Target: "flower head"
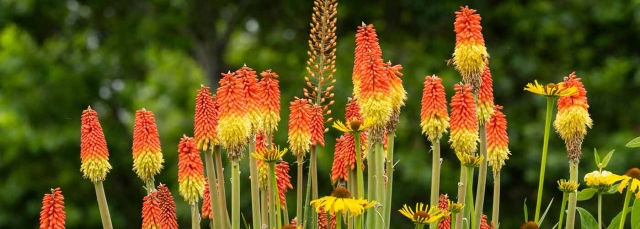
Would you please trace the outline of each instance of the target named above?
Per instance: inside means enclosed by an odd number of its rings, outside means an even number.
[[[209,187],[209,177],[205,178],[205,188],[203,194],[203,200],[201,210],[202,219],[203,218],[213,219],[213,214],[211,206],[211,191]]]
[[[529,221],[527,222],[520,227],[520,229],[539,229],[538,225],[534,222],[533,221]]]
[[[142,217],[142,229],[150,229],[161,228],[162,214],[162,210],[160,201],[158,197],[158,192],[153,192],[143,198]]]
[[[575,181],[562,179],[558,181],[559,189],[561,191],[566,193],[570,193],[574,192],[578,189],[579,185],[580,184]]]
[[[61,192],[60,187],[55,189],[51,189],[51,194],[45,194],[42,202],[42,206],[40,214],[40,229],[64,229],[65,227],[66,214],[64,210],[64,197]]]
[[[538,83],[537,80],[533,80],[535,84],[528,83],[524,89],[526,91],[550,97],[562,97],[571,96],[577,93],[577,87],[568,87],[563,84],[565,83],[553,84],[555,83],[550,83],[544,86]]]
[[[477,143],[479,139],[478,123],[476,113],[476,104],[470,86],[466,84],[461,85],[455,83],[454,88],[456,92],[451,101],[451,120],[450,127],[451,133],[449,141],[451,143],[451,147],[457,152],[468,154],[471,154],[475,152],[477,148]]]
[[[268,163],[265,162],[261,160],[257,159],[258,171],[258,180],[259,186],[261,189],[266,191],[268,187],[269,183],[269,174]],[[265,155],[267,154],[267,147],[266,136],[264,132],[260,130],[256,136],[256,154]]]
[[[217,102],[219,106],[219,118],[218,135],[222,146],[227,149],[230,160],[235,161],[239,161],[242,156],[242,152],[246,143],[251,133],[251,124],[249,116],[247,112],[247,101],[245,87],[243,81],[233,73],[226,73],[220,81],[220,86],[217,90]]]
[[[281,162],[276,164],[275,168],[276,176],[276,183],[278,190],[279,199],[281,208],[286,211],[286,193],[287,193],[289,189],[293,189],[293,187],[291,183],[291,177],[289,174],[290,169],[289,164],[285,161],[281,161]]]
[[[178,229],[176,210],[176,206],[173,197],[171,193],[165,184],[160,184],[157,188],[157,196],[160,201],[161,213],[162,218],[161,219],[159,228],[168,229]]]
[[[631,192],[635,194],[636,198],[640,198],[640,169],[636,168],[631,168],[622,176],[614,174],[607,176],[607,182],[611,182],[614,183],[618,181],[622,181],[621,182],[618,188],[618,192],[622,193],[624,189],[628,187],[627,191]]]
[[[363,152],[363,158],[366,153],[367,149],[368,132],[367,128],[371,125],[371,120],[367,121],[362,118],[361,111],[355,99],[349,98],[345,108],[345,120],[348,121],[356,121],[354,120],[360,121],[361,125],[354,129],[357,125],[353,127],[350,123],[346,125],[352,128],[351,129],[355,130],[360,128],[364,122],[369,122],[364,127],[363,131],[360,133],[361,147],[361,152]]]
[[[428,224],[436,222],[450,215],[450,212],[444,211],[437,208],[437,206],[431,206],[429,209],[429,206],[422,203],[416,203],[415,211],[409,207],[405,204],[402,209],[398,210],[401,214],[412,220],[413,223],[418,224]]]
[[[345,133],[355,134],[356,133],[361,133],[371,125],[373,121],[371,119],[367,119],[363,122],[359,120],[355,119],[357,120],[346,121],[346,125],[339,120],[336,120],[333,125],[334,128]]]
[[[277,130],[278,124],[280,120],[280,99],[281,95],[279,87],[279,82],[277,79],[279,76],[274,72],[269,69],[260,73],[261,79],[258,85],[259,90],[262,91],[263,96],[259,101],[260,112],[262,116],[262,125],[261,129],[266,132],[271,133]]]
[[[201,85],[201,88],[198,92],[196,99],[194,122],[194,137],[197,143],[198,149],[202,150],[206,150],[215,145],[219,144],[217,129],[219,120],[218,113],[217,97],[212,97],[208,87]]]
[[[343,214],[347,214],[351,217],[361,215],[365,210],[374,206],[375,205],[375,201],[370,202],[366,200],[362,199],[353,199],[349,193],[347,189],[342,186],[339,186],[333,190],[331,196],[322,197],[322,198],[310,201],[310,204],[313,205],[318,213],[327,212],[331,215],[335,215],[337,213]]]
[[[247,114],[251,127],[251,135],[255,135],[257,131],[261,126],[262,118],[260,106],[260,102],[263,98],[263,94],[258,85],[258,79],[255,71],[251,68],[246,66],[246,64],[241,68],[235,71],[236,75],[242,82],[244,86],[244,90],[245,104]]]
[[[460,73],[465,84],[470,84],[474,91],[480,90],[481,82],[481,76],[485,67],[485,61],[489,56],[486,50],[484,39],[482,33],[482,27],[480,24],[481,19],[480,15],[475,13],[476,9],[471,9],[467,6],[463,7],[460,7],[460,11],[455,12],[456,18],[454,24],[454,30],[456,34],[456,44],[452,59],[455,69]]]
[[[324,126],[324,112],[321,106],[313,104],[311,107],[310,132],[311,130],[311,144],[315,146],[317,144],[324,146],[325,142],[324,137],[324,133],[329,130],[327,130]]]
[[[355,142],[354,135],[346,133],[336,140],[334,158],[332,166],[331,174],[331,178],[333,185],[340,180],[347,181],[349,180],[348,173],[356,168],[356,162]],[[364,156],[362,155],[362,160],[364,161]],[[364,171],[364,162],[363,164],[362,168]]]
[[[456,152],[456,155],[462,165],[469,167],[478,167],[483,160],[484,158],[484,156],[476,153],[470,154],[458,152]]]
[[[257,159],[267,163],[274,163],[280,161],[281,159],[287,151],[287,147],[280,151],[280,147],[273,147],[273,145],[272,145],[270,150],[266,150],[265,152],[260,152],[252,153],[252,156]]]
[[[488,120],[489,120],[494,111],[493,83],[491,73],[490,74],[489,62],[486,62],[485,68],[481,77],[482,83],[479,90],[478,95],[478,100],[477,104],[478,108],[478,119],[481,125]]]
[[[93,182],[99,182],[105,180],[107,174],[112,167],[108,161],[108,157],[109,155],[106,142],[102,128],[99,122],[97,112],[93,110],[89,107],[88,109],[83,111],[82,117],[81,136],[81,172],[83,172],[83,177],[89,179]]]
[[[204,169],[200,154],[195,144],[194,139],[184,135],[181,139],[178,146],[178,172],[179,192],[186,202],[191,203],[197,202],[200,197],[202,197],[205,185],[204,174]]]
[[[488,155],[488,163],[493,169],[494,174],[497,174],[505,163],[511,153],[508,148],[509,139],[507,133],[507,124],[506,115],[501,112],[502,106],[496,105],[494,108],[494,112],[490,115],[490,119],[486,122],[486,126]]]
[[[447,111],[446,96],[444,87],[442,84],[442,79],[434,75],[432,76],[426,76],[425,79],[422,100],[422,106],[420,115],[421,117],[421,121],[422,133],[427,135],[430,141],[434,142],[440,140],[443,133],[447,132],[447,128],[449,127],[449,116]]]
[[[558,101],[558,112],[555,120],[553,124],[556,131],[565,142],[567,149],[569,160],[576,162],[580,160],[582,142],[587,132],[587,127],[592,128],[593,122],[588,113],[588,107],[586,94],[586,90],[580,79],[576,77],[575,72],[572,72],[569,76],[564,78],[564,86],[577,88],[578,93],[565,97],[561,97]]]
[[[457,203],[450,203],[449,206],[449,211],[453,214],[454,214],[458,213],[462,211],[464,207],[464,204],[456,202]]]
[[[307,99],[301,99],[296,97],[294,101],[290,103],[289,128],[288,139],[289,147],[293,155],[297,157],[304,156],[310,147],[311,137],[310,123],[311,119],[311,112],[310,107]]]
[[[599,171],[597,170],[587,174],[584,176],[584,180],[587,186],[589,187],[596,188],[603,191],[608,189],[614,182],[613,180],[609,179],[609,176],[614,175],[610,172],[605,170]]]
[[[442,211],[448,212],[449,210],[449,206],[451,202],[446,194],[440,194],[438,204],[438,208]],[[438,225],[438,229],[450,229],[451,227],[451,218],[452,217],[448,216],[442,219]]]
[[[330,221],[327,216],[327,215],[324,211],[324,209],[321,209],[322,213],[318,213],[318,229],[336,229],[336,215],[334,215],[330,216]],[[302,228],[300,227],[299,227],[300,229]]]
[[[134,123],[133,142],[132,146],[133,158],[133,169],[136,173],[143,181],[147,181],[153,179],[154,176],[160,173],[160,171],[163,167],[162,163],[164,162],[158,132],[153,112],[142,109],[136,112],[136,117]]]
[[[400,79],[402,66],[398,65],[392,66],[390,61],[385,64],[385,68],[389,75],[388,75],[390,82],[390,91],[391,105],[393,109],[388,122],[386,126],[386,131],[389,133],[393,133],[396,131],[399,120],[400,112],[401,107],[405,105],[405,101],[407,100],[407,93],[402,84],[402,80]]]

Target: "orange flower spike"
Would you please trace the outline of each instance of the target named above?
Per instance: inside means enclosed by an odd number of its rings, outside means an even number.
[[[400,108],[405,105],[405,101],[407,100],[407,93],[402,84],[403,82],[400,77],[404,75],[399,71],[402,70],[402,66],[398,64],[392,66],[390,60],[385,66],[388,72],[390,80],[391,97],[391,101],[393,110],[399,112]]]
[[[484,214],[482,214],[480,229],[492,229],[492,227],[488,225],[487,220],[488,216]]]
[[[289,164],[285,161],[281,161],[281,162],[276,164],[275,168],[276,172],[276,182],[277,184],[280,203],[281,208],[286,211],[286,194],[288,190],[289,189],[293,189],[293,187],[291,183],[291,176],[289,175],[289,171],[290,169]]]
[[[448,212],[449,212],[449,205],[448,207],[449,200],[448,196],[444,194],[440,194],[438,205],[438,208],[443,211]],[[451,218],[449,215],[441,220],[438,226],[438,229],[450,229],[451,227]]]
[[[203,219],[204,218],[212,219],[213,214],[212,214],[210,189],[209,186],[209,178],[205,178],[205,187],[203,197],[203,201],[201,209],[201,213]]]
[[[159,228],[168,229],[178,229],[176,210],[176,206],[173,198],[169,190],[165,184],[160,184],[157,188],[157,196],[160,201],[161,213],[162,218],[161,219]]]
[[[262,78],[258,84],[259,90],[263,92],[263,97],[259,99],[260,105],[260,110],[262,117],[262,126],[263,127],[259,128],[268,133],[272,133],[277,130],[278,124],[280,120],[280,112],[281,108],[280,103],[281,94],[279,88],[279,82],[277,79],[279,76],[274,72],[269,69],[260,73]]]
[[[311,118],[310,122],[311,140],[311,144],[315,146],[317,144],[319,144],[323,146],[325,145],[324,134],[326,130],[324,126],[324,120],[323,111],[322,107],[317,105],[313,104],[311,108]]]
[[[494,174],[498,173],[501,169],[505,162],[509,157],[510,153],[508,146],[509,141],[507,133],[507,124],[506,115],[501,112],[502,106],[496,105],[490,119],[486,123],[487,138],[488,156],[488,163],[493,169]]]
[[[260,106],[260,102],[263,98],[263,92],[258,85],[258,79],[255,71],[251,68],[247,67],[246,64],[241,68],[236,71],[236,76],[241,79],[244,86],[244,93],[247,113],[251,127],[251,135],[255,135],[257,131],[262,125],[262,116]]]
[[[158,192],[153,192],[148,195],[144,197],[143,201],[142,214],[142,229],[151,229],[162,228],[160,224],[162,220],[162,212],[161,203],[158,197]]]
[[[427,135],[430,141],[434,142],[440,139],[449,126],[449,116],[447,110],[445,87],[442,84],[442,79],[434,75],[432,76],[426,76],[425,79],[422,99],[421,120],[422,133]]]
[[[487,62],[485,67],[481,78],[482,80],[482,84],[480,87],[478,94],[478,119],[481,126],[485,122],[489,120],[494,111],[494,107],[493,86],[492,77],[490,72],[489,63]]]
[[[61,192],[60,187],[55,189],[51,189],[51,194],[45,194],[42,202],[42,206],[40,214],[40,229],[64,229],[65,227],[66,214],[64,210],[64,197]]]
[[[227,149],[230,160],[235,161],[239,161],[241,157],[244,146],[247,142],[251,132],[251,125],[249,117],[247,114],[247,108],[244,85],[241,79],[235,76],[235,73],[226,73],[220,81],[220,86],[217,90],[217,103],[219,107],[218,136],[222,146]]]
[[[145,182],[153,179],[154,176],[160,173],[160,171],[163,167],[164,160],[162,155],[161,146],[157,129],[156,123],[153,112],[142,109],[137,111],[136,112],[136,117],[134,122],[133,141],[132,147],[133,157],[133,169],[140,178]]]
[[[90,179],[93,183],[105,180],[107,174],[112,168],[108,160],[109,155],[105,138],[102,128],[99,122],[97,111],[92,110],[90,106],[87,110],[84,110],[81,119],[81,155],[80,153],[81,161],[81,172],[83,172],[83,177]]]
[[[454,88],[456,92],[451,101],[451,118],[450,127],[451,133],[449,143],[451,143],[451,147],[458,153],[471,154],[475,152],[477,148],[477,143],[479,139],[478,133],[479,134],[475,101],[474,96],[469,85],[465,84],[464,85],[456,84],[455,83]]]
[[[345,136],[343,134],[340,138],[336,139],[335,148],[332,166],[331,173],[331,178],[332,184],[334,184],[340,180],[348,180],[348,173],[346,169],[345,161],[343,158],[343,151],[342,149],[344,144],[344,140]]]
[[[480,15],[475,13],[476,10],[466,7],[460,7],[460,11],[455,12],[456,18],[454,24],[454,31],[456,34],[456,43],[455,50],[453,54],[453,64],[455,68],[461,75],[465,84],[469,84],[473,87],[474,91],[477,91],[481,85],[481,76],[485,66],[484,62],[489,56],[486,50],[484,39],[482,33],[482,27],[480,24],[481,19]]]
[[[348,98],[348,102],[346,106],[345,119],[347,121],[352,121],[357,120],[363,122],[364,120],[361,115],[360,113],[360,109],[355,100],[356,99]],[[360,140],[361,150],[363,157],[365,157],[367,148],[366,149],[367,143],[366,144],[367,141],[368,131],[366,130],[362,132],[360,136]]]
[[[196,97],[196,101],[194,123],[194,137],[197,143],[198,149],[207,151],[212,146],[219,145],[217,130],[218,126],[218,107],[216,103],[216,97],[212,97],[208,87],[202,85]]]
[[[311,120],[311,109],[306,99],[301,99],[296,97],[294,101],[290,103],[289,128],[288,138],[289,148],[294,156],[299,157],[304,156],[309,149],[310,148],[311,136],[310,124]]]
[[[358,27],[358,33],[356,36],[357,45],[364,45],[368,51],[355,50],[365,53],[356,53],[356,60],[360,64],[354,64],[358,67],[359,83],[359,96],[356,97],[358,104],[362,111],[363,118],[371,118],[373,121],[372,126],[379,129],[384,127],[390,119],[391,113],[393,109],[391,99],[390,78],[383,67],[382,54],[375,31],[372,24],[367,26],[363,25]],[[381,138],[384,131],[378,131],[373,138]]]
[[[204,167],[200,155],[193,138],[188,137],[185,135],[181,139],[178,146],[178,171],[179,193],[189,204],[197,202],[200,197],[202,197],[205,186],[204,171]]]
[[[588,113],[587,92],[580,78],[577,77],[573,71],[569,76],[564,78],[564,88],[569,88],[573,86],[577,88],[578,92],[572,95],[558,99],[558,112],[553,124],[556,131],[565,142],[568,152],[568,156],[571,161],[579,161],[581,153],[581,148],[582,142],[587,133],[587,127],[591,128],[593,124],[593,121]]]

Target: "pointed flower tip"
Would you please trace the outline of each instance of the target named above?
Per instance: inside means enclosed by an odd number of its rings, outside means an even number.
[[[163,166],[164,159],[161,151],[161,147],[155,119],[152,111],[148,111],[143,108],[143,109],[137,111],[134,126],[132,150],[134,163],[133,164],[133,169],[140,178],[144,181],[151,180],[155,175],[159,174]]]
[[[40,214],[40,229],[65,229],[66,214],[64,210],[64,196],[63,196],[60,188],[54,188],[56,189],[51,189],[51,193],[45,194],[42,202],[42,206]]]

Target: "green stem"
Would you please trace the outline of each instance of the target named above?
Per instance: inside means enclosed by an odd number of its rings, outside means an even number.
[[[355,142],[356,159],[357,185],[357,191],[356,198],[365,198],[364,193],[364,182],[362,166],[362,159],[360,141],[360,133],[356,133],[354,136]]]
[[[311,176],[310,175],[311,182],[312,200],[318,199],[318,195],[317,168],[317,157],[316,146],[312,145],[310,151],[311,151],[309,172]],[[318,214],[312,214],[311,221],[316,223],[312,224],[313,228],[317,228],[318,226],[317,222]],[[305,205],[309,205],[309,202],[305,202]]]
[[[191,213],[192,229],[200,229],[200,217],[198,209],[198,202],[196,201],[192,203],[191,204]]]
[[[480,152],[483,158],[480,165],[479,169],[478,184],[476,193],[474,218],[473,224],[473,228],[480,228],[480,226],[483,210],[485,194],[486,183],[487,173],[487,144],[486,127],[484,124],[479,127],[480,141]]]
[[[249,156],[250,162],[250,178],[251,176],[250,183],[251,193],[252,215],[252,219],[254,227],[260,224],[261,220],[260,211],[259,186],[258,176],[259,178],[257,163],[257,159],[251,156]],[[249,146],[249,155],[250,155],[256,151],[256,145],[255,136],[252,136]]]
[[[269,163],[269,174],[270,172],[269,178],[270,182],[269,186],[269,190],[271,197],[271,203],[270,222],[269,226],[271,227],[278,226],[275,228],[280,228],[282,227],[282,223],[280,219],[281,218],[279,214],[278,215],[278,211],[280,208],[280,202],[278,199],[278,189],[276,180],[275,163]]]
[[[266,189],[262,189],[260,190],[261,210],[260,208],[261,214],[261,223],[259,227],[255,227],[258,228],[262,228],[262,225],[269,225],[269,217],[268,219],[269,213],[268,215],[269,210],[268,199],[267,195],[268,191]]]
[[[102,223],[104,229],[113,229],[112,222],[110,216],[108,205],[102,181],[97,181],[99,182],[94,182],[94,184],[96,192],[97,200],[101,217]]]
[[[217,229],[222,227],[220,218],[222,218],[218,204],[219,198],[217,198],[218,192],[218,188],[216,184],[216,179],[214,163],[213,158],[213,148],[209,147],[205,153],[205,160],[207,176],[209,179],[209,185],[211,200],[210,199],[211,208],[213,212],[211,220],[212,224],[212,227]]]
[[[417,223],[415,227],[417,229],[423,229],[424,228],[424,224]]]
[[[375,142],[375,158],[376,174],[375,181],[377,192],[376,196],[375,201],[383,205],[380,208],[379,212],[384,212],[387,207],[384,205],[385,193],[384,169],[383,149],[382,142]],[[383,219],[376,214],[374,216],[374,221],[375,221],[374,225],[383,225]]]
[[[296,216],[298,221],[297,222],[298,224],[302,223],[301,219],[303,218],[302,206],[303,206],[303,166],[304,160],[303,156],[298,156],[297,159],[297,201]]]
[[[631,199],[631,196],[632,192],[630,182],[627,187],[625,198],[620,221],[619,228],[619,229],[623,229],[624,228],[627,212],[626,212]]]
[[[286,205],[284,209],[282,209],[282,215],[284,219],[283,220],[284,224],[289,224],[290,220],[289,219],[288,211],[286,207]],[[280,211],[279,212],[280,214]]]
[[[600,192],[598,192],[598,229],[602,229],[602,193]]]
[[[225,180],[223,170],[221,146],[214,146],[215,156],[215,164],[218,187],[220,202],[219,206],[220,210],[222,228],[229,228],[230,220],[226,201]]]
[[[232,176],[232,228],[235,229],[240,229],[240,180],[239,176],[240,172],[240,166],[239,161],[232,161],[232,172],[231,170]]]
[[[495,173],[494,174],[494,188],[493,199],[493,203],[492,208],[493,206],[492,217],[492,224],[496,227],[493,229],[497,229],[499,226],[499,217],[500,197],[500,173],[499,171]]]
[[[391,202],[392,204],[393,178],[394,170],[393,166],[395,133],[388,133],[388,139],[386,167],[385,166],[387,178],[386,186],[384,210],[384,218],[386,226],[385,228],[390,228]]]
[[[356,170],[348,170],[348,178],[350,179],[347,183],[347,188],[349,192],[352,196],[353,198],[357,199],[357,185],[354,184],[358,182],[353,179],[357,179],[356,176]],[[354,229],[354,225],[355,223],[356,217],[347,217],[347,228],[350,229]]]
[[[567,221],[566,228],[568,229],[572,229],[574,228],[575,220],[575,216],[577,201],[577,192],[573,192],[569,194],[568,202],[568,206]],[[578,162],[574,161],[570,161],[570,180],[573,181],[578,182]]]
[[[454,214],[452,214],[450,215],[451,219],[450,223],[451,222],[450,228],[458,228],[456,227],[457,225],[456,220],[456,216],[458,213]],[[431,227],[431,229],[435,229],[438,227],[433,228],[435,227]]]
[[[303,228],[306,228],[306,226],[309,220],[307,219],[311,218],[313,219],[317,218],[317,212],[316,214],[315,210],[310,210],[311,184],[311,179],[307,179],[307,187],[305,200],[305,204],[302,222],[303,222]],[[313,223],[311,224],[312,228],[317,228],[317,219],[316,221],[312,221]],[[312,214],[316,216],[312,218]],[[310,174],[307,175],[310,176]]]
[[[458,184],[458,203],[460,203],[464,204],[465,202],[466,192],[467,178],[467,174],[465,171],[465,166],[461,164],[460,176],[460,180]],[[452,218],[452,223],[456,222],[455,223],[455,227],[451,227],[457,229],[461,229],[463,225],[462,224],[464,211],[460,211],[453,217]],[[468,206],[463,207],[466,209],[467,207]]]
[[[339,211],[336,215],[336,229],[341,229],[342,227],[342,213],[340,212]]]
[[[537,198],[535,214],[534,222],[538,222],[540,214],[542,197],[543,193],[544,177],[545,176],[546,164],[548,148],[549,141],[551,120],[553,111],[554,103],[555,98],[551,97],[547,97],[547,101],[544,132],[544,137],[541,163],[539,179],[538,191]]]
[[[367,157],[367,167],[368,173],[367,181],[368,179],[367,186],[367,200],[374,200],[377,194],[377,190],[375,184],[376,166],[374,166],[375,161],[374,157],[375,153],[373,152],[374,144],[370,144],[367,148],[368,152]],[[367,228],[374,228],[375,209],[373,208],[369,208],[366,213],[366,218]]]
[[[440,159],[440,140],[436,140],[432,142],[432,166],[431,187],[430,202],[430,206],[438,206],[439,199],[440,173],[441,168]],[[434,229],[438,227],[438,223],[431,223],[430,228]]]
[[[466,212],[465,214],[468,218],[469,219],[465,222],[469,225],[468,228],[476,229],[475,224],[473,224],[475,216],[473,215],[474,209],[473,190],[472,192],[473,186],[473,179],[467,179],[466,204],[465,209],[468,214]],[[467,168],[467,176],[468,178],[473,176],[474,168],[475,167],[470,166],[468,167]]]
[[[155,188],[154,178],[152,176],[152,178],[146,181],[145,182],[147,194],[148,195],[157,190]]]
[[[562,229],[564,217],[568,195],[568,193],[563,193],[563,198],[561,204],[561,208],[558,225],[558,229]]]

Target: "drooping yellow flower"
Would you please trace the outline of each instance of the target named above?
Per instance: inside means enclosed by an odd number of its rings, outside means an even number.
[[[428,224],[436,222],[450,215],[450,212],[441,210],[436,206],[431,206],[429,209],[429,206],[422,203],[416,203],[415,211],[409,207],[405,204],[402,209],[398,210],[401,214],[412,220],[413,223],[418,224]]]
[[[251,155],[255,158],[264,162],[269,163],[274,163],[280,161],[281,159],[287,151],[287,147],[282,150],[281,151],[279,146],[274,148],[275,147],[271,146],[271,149],[266,151],[265,153],[252,153]]]
[[[565,193],[570,193],[574,192],[578,189],[579,185],[580,184],[573,180],[569,180],[561,179],[558,182],[557,181],[559,190]]]
[[[579,91],[576,87],[568,87],[563,83],[553,84],[555,83],[550,83],[544,86],[538,83],[537,80],[534,80],[535,85],[529,82],[523,90],[546,96],[555,97],[564,97],[573,95]]]
[[[605,190],[609,188],[609,187],[615,182],[610,179],[607,178],[613,174],[610,172],[605,170],[601,171],[596,170],[592,172],[585,175],[584,180],[585,181],[587,186],[589,187],[596,188],[600,190]]]
[[[365,210],[370,208],[374,206],[376,202],[372,201],[370,202],[364,199],[353,199],[347,189],[342,186],[339,186],[333,190],[331,195],[323,197],[319,199],[313,200],[309,203],[316,208],[316,212],[321,213],[327,212],[331,215],[336,215],[336,213],[347,214],[351,217],[357,216],[362,214]]]
[[[358,133],[362,132],[366,129],[372,124],[372,120],[370,119],[365,119],[364,123],[358,120],[348,120],[346,121],[346,125],[342,122],[340,120],[336,120],[333,125],[334,128],[345,133],[349,133],[353,134],[354,133]]]

